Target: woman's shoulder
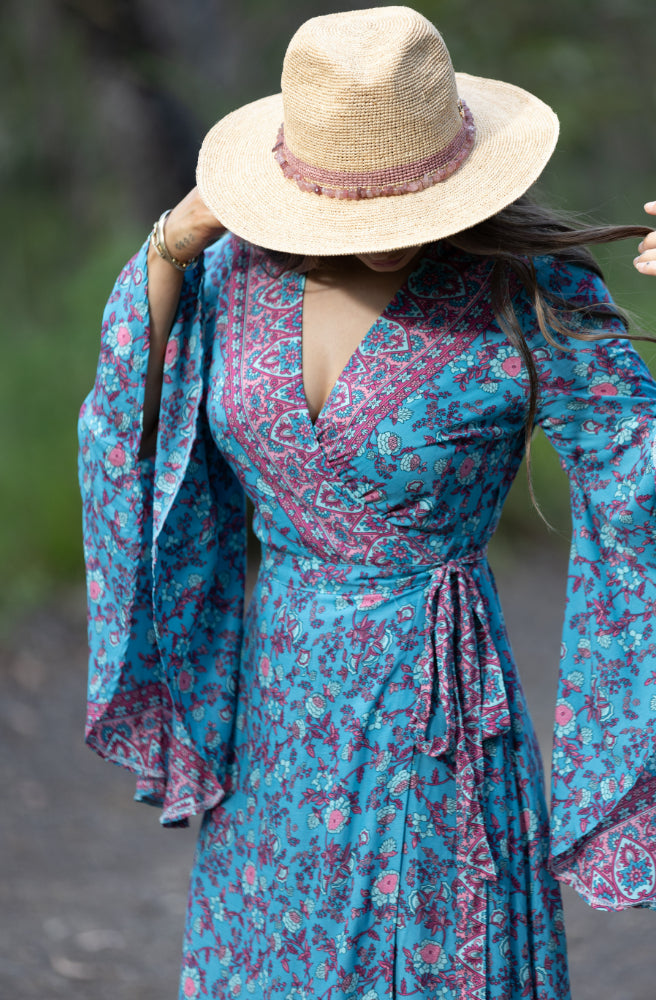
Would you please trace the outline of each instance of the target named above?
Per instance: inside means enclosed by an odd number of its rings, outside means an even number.
[[[601,274],[594,266],[581,260],[571,259],[559,254],[532,257],[538,287],[546,294],[579,306],[601,303],[613,304],[613,300]]]

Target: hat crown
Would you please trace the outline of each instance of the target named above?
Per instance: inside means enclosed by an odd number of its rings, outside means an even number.
[[[288,46],[281,80],[286,144],[297,159],[323,169],[341,171],[372,171],[420,161],[441,151],[452,141],[462,127],[455,76],[448,51],[437,29],[418,12],[403,6],[355,11],[312,18],[299,28]]]

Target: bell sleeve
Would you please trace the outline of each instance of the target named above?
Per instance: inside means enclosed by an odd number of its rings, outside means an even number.
[[[154,459],[138,460],[149,343],[146,243],[121,273],[108,302],[103,319],[100,356],[94,388],[82,405],[79,422],[79,464],[88,603],[89,668],[86,743],[104,758],[127,768],[137,776],[137,800],[161,806],[163,825],[186,825],[189,816],[219,803],[228,790],[242,628],[245,566],[245,503],[242,488],[210,437],[204,403],[204,376],[218,324],[223,320],[234,238],[227,236],[205,253],[197,268],[185,273],[179,307],[167,346],[156,455]]]
[[[540,391],[538,421],[557,451],[570,482],[572,533],[553,743],[551,817],[551,868],[560,880],[573,886],[588,903],[599,909],[618,910],[631,906],[656,908],[656,492],[654,463],[656,440],[656,384],[629,341],[616,337],[625,329],[617,317],[577,314],[573,318],[582,328],[605,338],[595,342],[567,338],[561,351],[542,342],[533,352],[539,371]],[[544,263],[538,269],[538,281],[581,305],[611,302],[602,281],[585,269]]]

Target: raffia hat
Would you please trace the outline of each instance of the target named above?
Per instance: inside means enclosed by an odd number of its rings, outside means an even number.
[[[555,148],[559,123],[553,111],[535,96],[511,84],[455,72],[440,33],[426,18],[408,7],[391,6],[315,17],[303,24],[292,38],[284,60],[280,93],[255,101],[222,118],[206,135],[198,160],[197,181],[202,198],[224,226],[242,238],[269,249],[311,255],[381,252],[444,238],[488,218],[523,194],[538,177]]]

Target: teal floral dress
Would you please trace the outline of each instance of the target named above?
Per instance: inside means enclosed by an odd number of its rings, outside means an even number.
[[[573,534],[554,733],[551,817],[546,810],[540,756],[485,553],[522,454],[529,394],[526,367],[495,319],[490,302],[490,263],[441,243],[427,248],[409,278],[357,347],[313,425],[304,396],[301,361],[302,274],[279,273],[270,257],[227,234],[184,279],[182,299],[167,350],[156,459],[137,461],[149,338],[145,246],[120,275],[106,309],[97,379],[80,415],[80,479],[83,496],[91,645],[87,741],[99,754],[134,771],[139,799],[160,805],[166,826],[204,812],[191,881],[179,997],[302,1000],[567,1000],[569,989],[559,879],[599,908],[656,907],[656,509],[655,497],[656,387],[608,308],[608,292],[593,274],[553,258],[534,261],[544,290],[598,308],[570,316],[601,339],[549,345],[540,334],[531,303],[519,288],[513,298],[539,373],[538,422],[558,450],[571,482]],[[244,615],[245,497],[250,497],[263,556],[252,599]]]

